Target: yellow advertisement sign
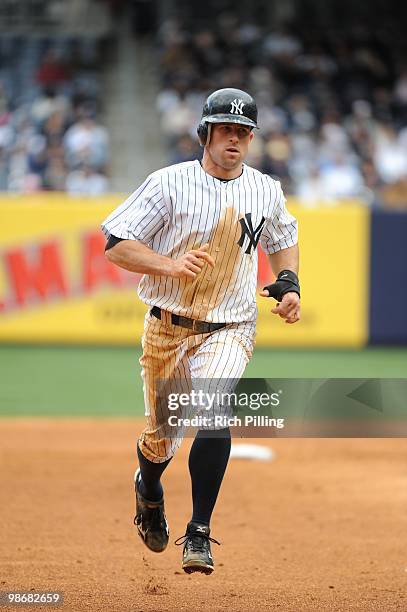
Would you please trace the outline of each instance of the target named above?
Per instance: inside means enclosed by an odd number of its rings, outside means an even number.
[[[105,239],[100,230],[100,223],[124,198],[118,194],[96,199],[40,194],[42,195],[5,197],[0,200],[0,342],[14,342],[136,344],[140,341],[146,307],[138,298],[136,292],[138,277],[111,265],[104,256]],[[368,215],[364,208],[354,204],[331,209],[304,210],[296,206],[289,206],[300,222],[302,306],[302,322],[291,327],[269,312],[275,300],[259,299],[258,345],[319,346],[327,345],[346,346],[361,346],[367,339]],[[265,255],[261,253],[259,269],[259,286],[266,284],[271,277]]]

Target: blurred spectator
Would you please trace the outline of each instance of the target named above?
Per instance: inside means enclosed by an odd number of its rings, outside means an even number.
[[[380,177],[386,184],[397,183],[402,179],[407,176],[407,151],[403,146],[398,135],[391,124],[381,124],[376,131],[375,143],[374,162]]]
[[[44,173],[43,184],[44,189],[54,191],[64,191],[66,187],[67,170],[64,157],[64,151],[62,146],[55,145],[48,149],[48,162]]]
[[[320,172],[323,192],[327,198],[335,198],[339,199],[344,198],[349,198],[361,195],[363,190],[363,182],[361,174],[356,166],[352,164],[345,154],[337,153],[334,159],[328,162],[321,167]]]
[[[5,114],[0,115],[0,147],[5,150],[11,145],[14,136],[14,132],[10,122],[11,116],[7,113],[3,113]]]
[[[189,161],[196,159],[200,154],[200,148],[197,142],[196,138],[192,138],[189,134],[184,134],[175,142],[174,147],[174,151],[172,159],[170,163],[173,164]]]
[[[265,37],[263,43],[263,48],[267,55],[273,58],[284,58],[295,57],[300,53],[302,45],[299,39],[295,36],[291,34],[283,28],[279,31],[275,30]]]
[[[290,176],[288,164],[291,153],[291,146],[287,134],[280,132],[274,132],[265,140],[264,147],[264,156],[261,165],[261,170],[266,173],[278,178],[281,182],[286,193],[291,192],[290,181]]]
[[[69,173],[66,179],[66,190],[73,195],[93,195],[91,196],[99,195],[107,191],[108,187],[108,182],[106,177],[89,166],[83,165],[82,167]]]
[[[318,168],[314,167],[305,177],[303,180],[298,183],[296,194],[302,204],[308,208],[315,207],[319,201],[325,204],[334,205],[338,202],[331,199],[326,192],[324,181],[322,179]]]
[[[194,124],[196,117],[188,103],[188,101],[184,99],[180,99],[174,107],[165,110],[162,114],[161,127],[164,134],[171,140],[179,137],[188,132]]]
[[[102,126],[96,123],[93,118],[85,117],[74,124],[68,129],[64,137],[63,141],[69,166],[74,167],[81,163],[85,163],[95,168],[101,168],[107,163],[108,153],[108,134],[106,129]]]
[[[69,68],[59,59],[55,50],[51,48],[47,52],[43,58],[36,75],[37,80],[40,85],[47,87],[56,86],[66,81],[70,78],[70,73]]]
[[[34,121],[38,124],[40,124],[48,119],[52,113],[61,112],[63,115],[67,114],[69,106],[69,100],[64,95],[58,95],[55,88],[47,86],[34,100],[31,107],[31,115]]]
[[[407,210],[406,198],[407,186],[407,178],[403,178],[396,182],[391,184],[384,187],[381,194],[382,200],[387,208],[402,209]]]

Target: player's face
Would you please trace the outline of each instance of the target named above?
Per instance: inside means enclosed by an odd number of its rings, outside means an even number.
[[[226,123],[224,124],[212,124],[212,126],[208,151],[212,159],[217,165],[226,170],[231,170],[241,165],[247,153],[249,144],[253,137],[253,133],[249,127],[237,124]]]

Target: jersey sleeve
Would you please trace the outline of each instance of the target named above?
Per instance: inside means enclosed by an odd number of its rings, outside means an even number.
[[[124,239],[139,240],[147,245],[150,244],[154,237],[164,226],[169,219],[169,212],[164,197],[160,179],[151,174],[138,189],[133,193],[106,218],[101,225],[103,231],[108,239],[111,235]]]
[[[272,191],[275,199],[275,203],[271,215],[267,220],[263,229],[260,239],[260,243],[262,248],[267,254],[271,254],[295,245],[298,241],[298,224],[296,218],[290,214],[286,207],[286,198],[285,198],[279,182],[273,181]]]

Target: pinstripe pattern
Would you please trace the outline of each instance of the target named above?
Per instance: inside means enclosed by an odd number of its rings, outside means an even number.
[[[208,242],[210,246],[209,252],[216,262],[214,271],[207,266],[194,281],[158,276],[143,276],[139,284],[138,292],[141,299],[150,306],[157,306],[179,315],[214,322],[236,322],[256,320],[257,249],[245,254],[247,241],[242,249],[237,243],[241,235],[240,219],[250,212],[254,229],[265,217],[265,223],[260,236],[261,247],[268,253],[273,253],[297,243],[297,222],[287,211],[280,183],[244,164],[242,176],[225,182],[208,175],[197,161],[178,164],[156,171],[120,206],[104,222],[101,227],[107,236],[112,234],[120,238],[138,240],[149,246],[156,252],[174,259]]]
[[[183,433],[182,426],[175,431],[168,426],[168,417],[172,414],[168,409],[166,402],[157,400],[158,393],[160,381],[165,380],[168,384],[165,388],[165,393],[188,393],[195,388],[201,388],[202,380],[209,381],[205,388],[206,392],[232,393],[237,380],[242,376],[253,350],[255,326],[254,322],[231,324],[224,328],[208,334],[195,334],[190,330],[172,325],[164,313],[164,320],[158,320],[147,312],[142,342],[143,354],[139,361],[141,365],[147,424],[140,437],[139,446],[144,455],[153,462],[161,462],[173,456],[182,441]],[[215,405],[210,411],[202,410],[209,417],[228,414],[228,408]],[[180,417],[194,416],[187,407],[184,412],[175,414]]]

